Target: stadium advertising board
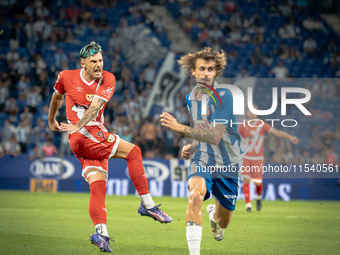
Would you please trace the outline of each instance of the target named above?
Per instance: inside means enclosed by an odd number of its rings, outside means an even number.
[[[60,159],[56,157],[46,158],[40,161],[29,161],[27,155],[21,155],[14,158],[7,155],[0,159],[1,170],[0,173],[0,189],[13,189],[30,190],[30,181],[32,178],[41,180],[48,179],[53,179],[58,180],[58,191],[79,192],[88,192],[88,185],[81,175],[81,165],[77,159],[72,156],[68,156],[63,160],[64,164],[64,169],[61,175],[63,179],[58,179],[60,172],[58,167],[60,164]],[[159,159],[161,160],[144,160],[143,162],[147,176],[149,180],[149,189],[152,196],[159,197],[164,196],[181,197],[185,198],[189,196],[188,185],[186,180],[188,172],[188,161],[175,159],[169,160]],[[287,201],[294,199],[318,199],[322,197],[324,199],[340,199],[339,193],[331,191],[333,187],[329,185],[329,179],[309,179],[305,177],[300,179],[282,178],[268,179],[265,172],[263,198],[266,200],[275,200],[280,199]],[[136,194],[136,191],[128,175],[126,160],[116,159],[109,162],[109,173],[107,185],[107,195],[121,195]],[[250,186],[251,196],[255,196],[255,187]],[[240,187],[238,199],[243,199],[243,194]],[[47,187],[39,184],[41,188]]]
[[[47,158],[38,159],[32,162],[30,166],[30,171],[33,176],[37,178],[48,178],[67,179],[71,177],[74,173],[75,172],[75,168],[73,164],[69,161],[64,159],[64,160],[59,159],[61,158],[51,157],[45,157]]]
[[[30,191],[33,192],[49,192],[56,193],[57,191],[57,187],[58,181],[55,179],[36,179],[32,178],[30,181]]]
[[[169,167],[165,164],[161,162],[159,162],[155,160],[143,160],[143,164],[147,178],[149,179],[153,179],[158,182],[161,181],[167,180],[168,179],[170,174]],[[130,179],[129,174],[127,166],[125,170],[127,177],[129,177]]]

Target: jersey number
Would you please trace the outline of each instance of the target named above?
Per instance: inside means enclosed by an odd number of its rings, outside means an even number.
[[[105,136],[104,132],[100,131],[98,133],[97,131],[97,136],[100,137],[102,137],[105,141],[107,139],[109,135]]]

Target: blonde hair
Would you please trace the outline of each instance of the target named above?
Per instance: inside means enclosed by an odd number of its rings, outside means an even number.
[[[211,61],[215,62],[216,77],[220,76],[223,74],[223,70],[224,70],[227,63],[226,53],[222,50],[221,49],[221,53],[216,52],[212,52],[210,47],[206,47],[202,50],[191,54],[190,53],[182,57],[181,58],[178,62],[178,63],[181,67],[183,69],[191,76],[192,76],[192,70],[196,70],[196,60],[198,59],[202,59],[206,61]]]

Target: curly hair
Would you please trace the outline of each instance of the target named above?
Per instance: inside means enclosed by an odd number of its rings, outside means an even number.
[[[227,63],[226,53],[222,50],[221,49],[221,53],[216,52],[212,52],[210,47],[206,47],[202,50],[191,54],[190,53],[182,57],[181,58],[178,62],[178,63],[181,67],[183,69],[191,76],[192,76],[192,70],[196,68],[196,60],[198,59],[202,59],[206,61],[214,61],[215,63],[216,77],[220,76],[223,74],[223,70],[224,70]]]
[[[81,49],[79,54],[80,58],[86,58],[91,56],[97,54],[97,53],[102,51],[101,46],[96,43],[97,42],[92,41],[91,43],[85,46]]]

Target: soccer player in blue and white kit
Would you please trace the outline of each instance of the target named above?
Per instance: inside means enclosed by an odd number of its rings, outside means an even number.
[[[207,207],[213,236],[218,241],[223,239],[225,229],[229,225],[235,206],[238,193],[239,177],[242,162],[243,146],[243,141],[237,130],[236,118],[233,114],[233,98],[229,90],[222,88],[214,89],[215,78],[221,75],[226,64],[226,57],[224,52],[211,52],[211,48],[204,48],[203,50],[192,54],[187,54],[180,59],[179,63],[184,70],[195,79],[196,86],[186,97],[187,105],[194,123],[194,128],[179,124],[175,118],[168,113],[161,113],[160,118],[161,125],[192,139],[195,141],[183,147],[182,154],[183,159],[191,159],[188,181],[190,194],[186,215],[186,233],[189,251],[191,255],[200,254],[200,245],[202,233],[202,222],[201,207],[204,200],[210,197],[210,190],[215,198],[215,203]],[[207,103],[207,114],[203,115],[201,111],[202,103],[202,97],[204,93],[212,94],[214,98],[208,96]],[[229,120],[217,122],[213,122],[218,119]]]

